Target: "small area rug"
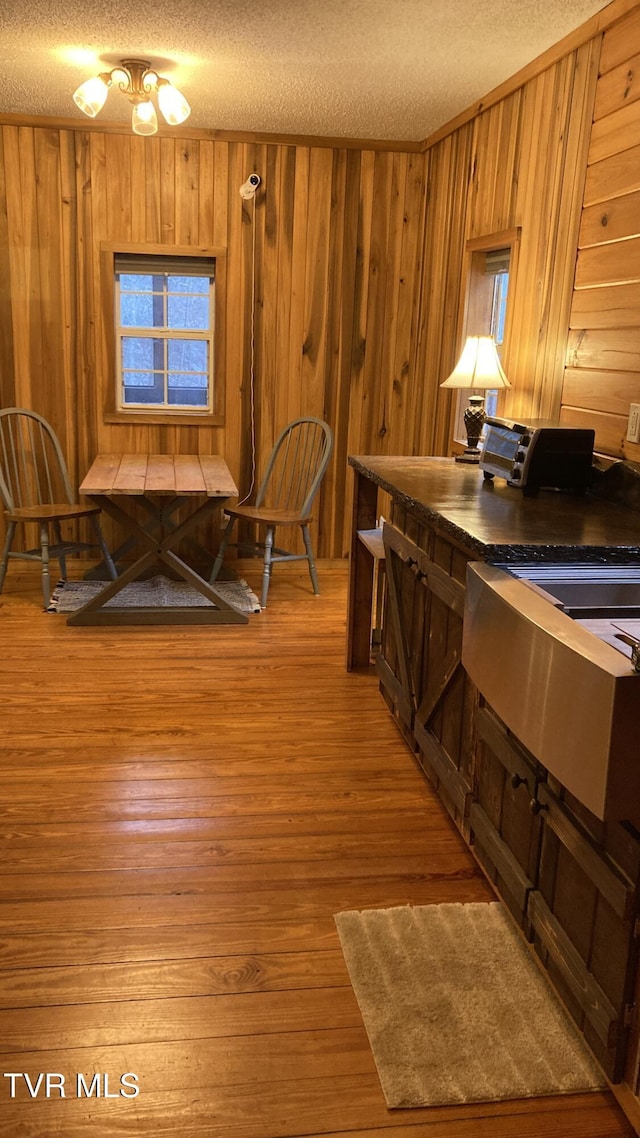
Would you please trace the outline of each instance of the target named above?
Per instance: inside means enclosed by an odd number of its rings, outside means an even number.
[[[556,995],[536,964],[502,904],[496,903],[446,904],[338,913],[335,919],[350,977],[363,1017],[387,1104],[391,1108],[456,1104],[600,1090],[606,1082]]]
[[[115,597],[106,603],[104,607],[166,607],[170,606],[191,607],[211,607],[211,602],[193,586],[158,575],[146,581],[134,582],[127,586]],[[107,587],[103,581],[70,581],[59,583],[52,596],[48,612],[67,613],[76,611]],[[244,579],[230,581],[217,581],[214,587],[223,600],[242,613],[257,613],[261,612],[260,603]]]

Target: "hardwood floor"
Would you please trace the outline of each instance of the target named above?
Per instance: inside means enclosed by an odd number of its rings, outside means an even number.
[[[40,612],[38,573],[11,568],[0,603],[3,744],[0,883],[0,1135],[15,1138],[122,1138],[145,1134],[178,1138],[524,1138],[615,1138],[634,1134],[610,1093],[445,1108],[387,1111],[337,938],[332,914],[342,909],[491,898],[491,891],[396,729],[371,677],[347,674],[344,667],[346,569],[320,568],[321,597],[312,597],[305,573],[279,566],[265,611],[243,626],[68,628],[64,618]],[[94,1096],[77,1095],[79,1074],[90,1088],[95,1072]],[[247,571],[251,585],[259,587],[259,570]]]

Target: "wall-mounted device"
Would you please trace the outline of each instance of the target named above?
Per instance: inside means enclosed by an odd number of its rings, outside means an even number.
[[[241,197],[246,200],[252,199],[261,183],[261,178],[257,173],[252,173],[239,189]]]
[[[532,420],[526,424],[495,418],[488,418],[479,463],[486,480],[496,476],[504,478],[509,486],[521,488],[525,495],[532,495],[542,488],[557,489],[584,492],[591,479],[595,431],[591,429],[573,428],[550,420]]]

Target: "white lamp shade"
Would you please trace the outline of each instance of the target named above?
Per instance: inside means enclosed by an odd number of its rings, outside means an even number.
[[[466,341],[461,355],[454,369],[447,379],[439,386],[443,387],[485,390],[511,386],[501,366],[494,339],[490,336],[469,336]]]
[[[74,101],[81,111],[90,117],[95,117],[103,107],[108,94],[108,86],[101,77],[97,76],[85,81],[73,94]]]
[[[157,118],[154,106],[149,100],[135,104],[132,115],[132,128],[135,133],[141,135],[152,135],[156,133],[158,128]]]
[[[174,87],[167,81],[160,80],[158,84],[158,102],[161,113],[168,124],[174,126],[181,124],[190,115],[190,106],[180,91]]]

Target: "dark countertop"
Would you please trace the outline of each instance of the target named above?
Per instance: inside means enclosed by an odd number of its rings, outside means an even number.
[[[521,491],[499,479],[486,481],[479,467],[455,462],[453,458],[393,456],[349,456],[349,464],[393,497],[394,502],[413,511],[417,517],[458,543],[482,560],[512,563],[534,561],[640,562],[640,512],[591,496],[544,490],[534,497],[525,497]]]

